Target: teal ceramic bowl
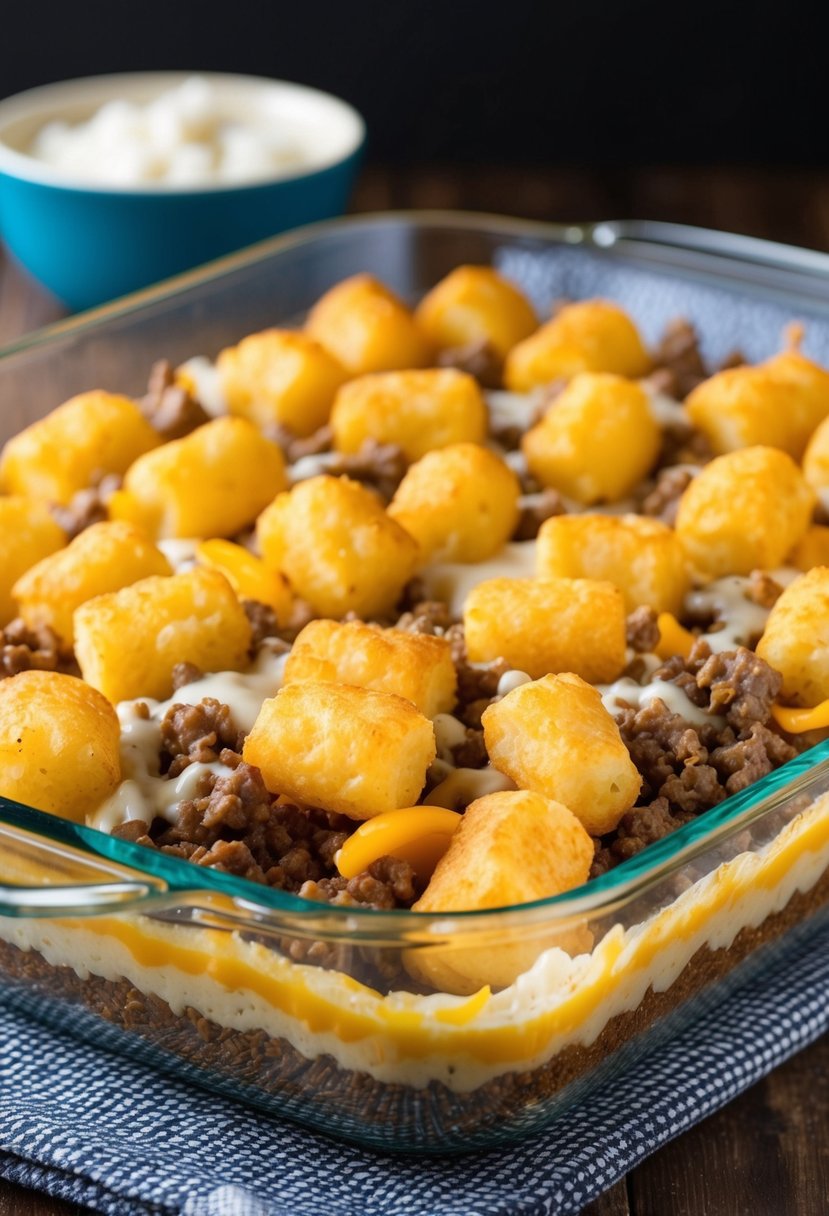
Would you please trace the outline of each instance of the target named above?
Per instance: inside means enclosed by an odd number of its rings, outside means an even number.
[[[303,167],[247,183],[174,186],[161,182],[126,186],[87,184],[27,153],[37,132],[51,120],[83,121],[115,98],[144,104],[182,83],[191,73],[165,72],[103,76],[48,85],[0,101],[0,233],[10,252],[30,273],[73,310],[94,306],[295,226],[340,215],[346,208],[365,137],[364,122],[353,108],[333,96],[298,85],[252,77],[210,73],[201,74],[230,105],[248,110],[267,105],[269,115],[283,115],[286,131],[295,130],[314,152]]]

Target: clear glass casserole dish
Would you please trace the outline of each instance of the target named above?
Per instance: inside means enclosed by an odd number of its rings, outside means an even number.
[[[818,924],[829,893],[829,742],[804,754],[584,887],[540,903],[505,910],[439,915],[324,906],[169,856],[0,800],[0,998],[117,1050],[129,1051],[276,1114],[383,1149],[455,1152],[517,1138],[554,1120],[572,1102],[764,965],[797,934],[806,934]],[[368,270],[412,300],[460,262],[493,263],[520,283],[540,307],[560,296],[608,295],[631,309],[648,338],[672,312],[691,314],[713,359],[739,344],[751,360],[767,353],[792,317],[808,322],[807,349],[817,357],[829,358],[829,308],[824,287],[828,258],[730,237],[644,225],[557,228],[469,216],[394,216],[337,222],[281,239],[164,287],[25,340],[0,358],[4,438],[89,385],[138,392],[148,365],[161,354],[177,361],[216,349],[256,329],[297,319],[326,288],[351,273]],[[435,970],[461,971],[483,955],[496,960],[493,984],[465,996],[425,991],[404,977],[401,961],[414,955]]]

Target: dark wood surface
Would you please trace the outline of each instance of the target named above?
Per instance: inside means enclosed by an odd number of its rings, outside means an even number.
[[[444,207],[496,212],[556,221],[578,221],[615,218],[647,218],[697,224],[781,240],[829,251],[829,172],[774,170],[665,168],[607,173],[533,168],[437,168],[369,170],[362,177],[355,198],[355,210]],[[788,1062],[724,1109],[652,1156],[585,1211],[585,1216],[823,1216],[829,1212],[829,1039],[824,1039]],[[61,317],[60,308],[0,254],[0,347],[18,334]],[[82,1210],[0,1181],[0,1216],[72,1216]]]

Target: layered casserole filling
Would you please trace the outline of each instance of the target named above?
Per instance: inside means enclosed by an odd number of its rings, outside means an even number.
[[[649,351],[630,317],[607,300],[564,304],[542,325],[518,288],[487,268],[461,267],[411,311],[367,275],[337,285],[315,306],[304,331],[270,330],[177,369],[158,364],[142,401],[96,390],[73,399],[7,443],[0,458],[1,490],[0,793],[163,853],[313,900],[344,929],[247,934],[136,917],[0,922],[4,970],[49,985],[197,1061],[230,1042],[270,1058],[276,1085],[309,1060],[383,1084],[462,1094],[540,1069],[553,1090],[671,1001],[684,983],[700,986],[824,901],[829,851],[829,804],[822,798],[781,806],[773,825],[665,878],[638,920],[507,912],[488,934],[453,913],[517,908],[588,884],[797,756],[829,733],[829,544],[822,499],[829,488],[829,374],[799,352],[800,334],[763,364],[707,368],[689,323],[674,323]],[[393,947],[347,937],[353,909],[428,911],[449,927]]]

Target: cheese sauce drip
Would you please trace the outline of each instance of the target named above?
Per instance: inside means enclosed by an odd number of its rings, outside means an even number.
[[[713,581],[701,589],[693,590],[686,596],[684,608],[687,615],[700,617],[713,616],[716,627],[701,635],[714,654],[735,649],[740,646],[751,646],[764,631],[770,610],[752,601],[747,594],[750,587],[750,579],[742,576],[728,576]],[[772,577],[781,584],[791,580],[797,572],[784,569],[770,573]]]
[[[275,654],[264,646],[250,669],[243,673],[229,671],[211,674],[179,688],[168,700],[159,702],[148,698],[120,703],[117,708],[121,728],[120,749],[123,780],[113,794],[89,818],[90,825],[108,832],[119,824],[135,818],[150,822],[157,816],[175,822],[177,803],[193,797],[199,781],[206,773],[229,774],[232,770],[219,762],[190,764],[177,778],[171,780],[160,772],[161,724],[168,710],[174,705],[198,705],[207,697],[229,706],[235,728],[246,733],[250,731],[263,702],[276,694],[282,683],[286,654]],[[142,704],[149,713],[148,718],[140,708]]]

